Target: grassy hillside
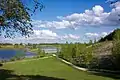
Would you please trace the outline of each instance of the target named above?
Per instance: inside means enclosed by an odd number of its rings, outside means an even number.
[[[0,80],[118,80],[116,79],[120,77],[114,76],[113,75],[108,77],[108,75],[107,74],[95,73],[94,74],[81,71],[79,71],[59,61],[55,58],[52,57],[52,58],[43,59],[39,60],[29,61],[22,62],[8,63],[4,64],[3,67],[0,68]]]
[[[105,42],[101,42],[93,45],[94,51],[94,55],[98,56],[102,55],[100,56],[105,55],[111,55],[112,54],[111,50],[113,47],[113,42],[111,41],[103,41]]]

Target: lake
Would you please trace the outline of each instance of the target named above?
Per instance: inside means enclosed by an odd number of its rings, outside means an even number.
[[[57,47],[49,46],[42,46],[40,47],[42,51],[43,49],[45,52],[46,53],[57,53],[57,49],[58,51]]]
[[[37,55],[35,54],[30,52],[26,52],[22,50],[18,50],[6,49],[0,49],[0,60],[8,60],[16,56],[19,57],[32,57]]]

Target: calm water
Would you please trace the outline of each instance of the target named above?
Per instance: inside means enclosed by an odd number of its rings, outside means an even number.
[[[25,52],[22,50],[8,50],[4,49],[2,50],[1,48],[0,53],[0,60],[8,60],[15,56],[22,57],[31,57],[35,56],[35,54],[30,52]]]
[[[46,54],[47,53],[56,53],[57,52],[57,48],[52,46],[41,46],[41,50],[44,50]]]

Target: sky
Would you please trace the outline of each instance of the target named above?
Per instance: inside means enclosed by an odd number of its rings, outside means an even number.
[[[38,9],[33,16],[31,16],[33,26],[34,34],[33,34],[28,38],[21,37],[17,37],[13,39],[5,38],[1,38],[0,42],[21,43],[65,43],[66,41],[71,42],[81,42],[81,43],[85,42],[89,42],[89,40],[97,40],[107,35],[113,31],[115,29],[120,27],[119,15],[120,11],[120,2],[117,2],[111,5],[109,2],[114,0],[107,0],[109,1],[103,0],[41,0],[45,7],[41,12]],[[26,0],[22,2],[26,3],[29,7],[32,7],[32,2],[30,3]],[[30,1],[32,0],[28,0]]]

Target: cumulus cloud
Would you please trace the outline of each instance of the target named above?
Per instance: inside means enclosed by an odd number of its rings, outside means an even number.
[[[48,30],[34,30],[34,34],[39,37],[44,37],[42,38],[47,37],[57,37],[58,36],[55,32]]]
[[[111,26],[120,26],[120,22],[119,18],[120,20],[119,14],[120,16],[120,2],[117,2],[111,5],[113,7],[111,11],[109,12],[105,12],[103,7],[99,5],[95,5],[93,8],[85,10],[84,13],[74,13],[70,15],[64,16],[57,16],[58,21],[49,21],[37,20],[33,20],[32,23],[35,29],[36,27],[37,29],[34,30],[34,34],[32,35],[28,38],[21,37],[21,38],[12,39],[8,39],[0,38],[1,39],[0,41],[9,42],[15,43],[16,42],[30,43],[34,43],[51,42],[60,42],[60,40],[72,39],[73,40],[79,40],[80,38],[80,36],[74,34],[70,34],[62,35],[56,33],[50,30],[38,30],[38,28],[47,28],[48,29],[53,28],[57,29],[70,28],[76,29],[82,27],[90,26],[90,27],[92,26],[97,27],[106,26],[110,27]],[[107,35],[108,34],[107,32],[97,33],[93,33],[87,32],[89,33],[85,33],[85,36],[88,38],[93,39],[103,37]],[[111,0],[107,0],[109,1]]]
[[[80,39],[80,36],[71,34],[66,35],[62,36],[62,39],[72,39],[76,40]]]
[[[106,3],[110,2],[114,2],[116,0],[107,0]]]
[[[2,37],[1,39],[2,39],[0,42],[4,42],[2,41],[9,43],[48,43],[59,42],[59,36],[57,35],[58,34],[50,30],[34,30],[34,34],[30,35],[31,36],[27,38],[20,36],[22,37],[17,37],[13,39],[7,38]]]
[[[101,39],[99,38],[104,37],[110,33],[106,32],[103,32],[101,33],[85,33],[85,36],[90,39]]]
[[[50,30],[34,30],[34,34],[29,37],[29,38],[23,40],[26,41],[26,40],[30,43],[50,43],[59,42],[59,35],[56,33]]]
[[[64,17],[63,16],[63,20],[66,20],[72,22],[70,23],[74,23],[74,26],[79,26],[77,27],[86,26],[101,26],[108,25],[109,24],[110,26],[108,19],[108,18],[110,14],[111,13],[108,13],[104,12],[103,6],[102,8],[100,5],[96,5],[96,6],[91,9],[93,10],[85,10],[85,12],[84,13],[80,13],[79,15],[79,13],[75,13],[71,15]]]
[[[120,2],[115,2],[117,3],[112,4],[113,9],[109,12],[105,12],[103,7],[99,5],[95,5],[93,8],[89,10],[85,10],[85,12],[83,13],[74,13],[70,15],[66,16],[57,16],[57,19],[59,19],[59,21],[40,21],[42,20],[33,21],[34,26],[39,27],[54,28],[58,29],[65,28],[77,28],[87,26],[119,26],[120,24],[119,17],[120,19],[119,15],[120,11]]]
[[[59,29],[68,27],[72,26],[72,22],[71,24],[70,22],[65,20],[59,21],[50,21],[52,22],[48,21],[45,21],[33,20],[32,25],[33,23],[34,27],[39,27],[50,28],[54,28]]]
[[[1,38],[0,41],[0,42],[5,43],[3,42],[8,43],[54,43],[58,42],[58,43],[62,41],[71,40],[78,40],[81,38],[77,35],[71,34],[62,35],[59,35],[56,33],[50,30],[34,30],[34,34],[30,35],[31,36],[27,38],[23,37],[17,37],[13,39],[1,37],[0,38]]]
[[[95,15],[97,16],[101,16],[101,14],[102,14],[104,10],[103,7],[102,7],[98,5],[94,6],[96,7],[92,7],[94,8],[92,9]]]
[[[85,35],[88,37],[98,37],[100,35],[96,33],[86,33]]]

